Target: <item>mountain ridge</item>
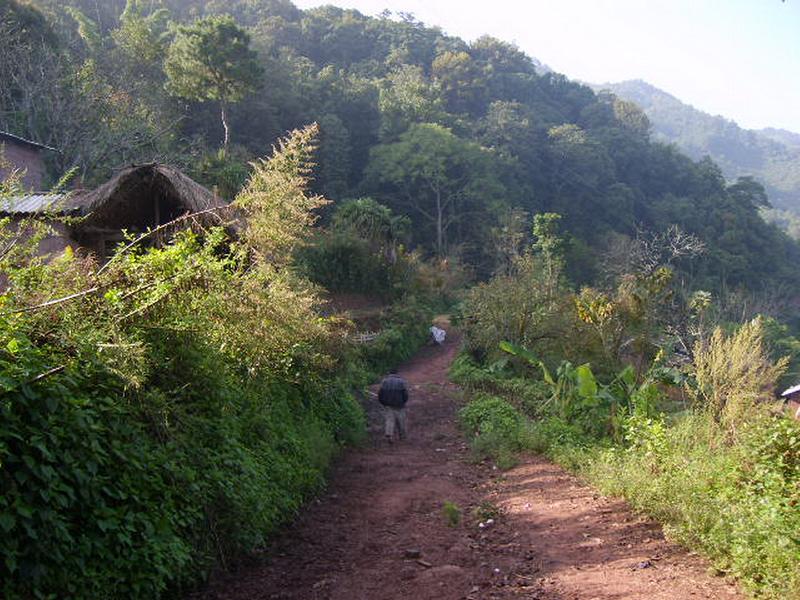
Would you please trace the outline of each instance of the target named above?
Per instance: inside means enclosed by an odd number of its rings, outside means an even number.
[[[764,184],[773,207],[800,214],[800,133],[778,128],[745,129],[733,120],[721,115],[713,115],[684,102],[675,96],[641,79],[620,82],[591,85],[595,90],[607,90],[624,99],[638,104],[650,120],[654,139],[675,145],[696,160],[708,155],[721,167],[725,176],[731,179],[742,176],[753,176]]]

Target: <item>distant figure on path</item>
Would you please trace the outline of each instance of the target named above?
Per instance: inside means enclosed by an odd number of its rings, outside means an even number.
[[[378,394],[378,401],[384,406],[385,424],[385,435],[390,444],[396,439],[403,440],[406,436],[406,410],[405,406],[408,400],[408,391],[406,381],[398,375],[396,369],[392,369],[389,374],[382,382]]]

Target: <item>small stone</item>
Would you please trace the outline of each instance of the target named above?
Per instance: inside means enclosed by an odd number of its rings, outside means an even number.
[[[421,556],[421,551],[418,549],[406,549],[403,554],[404,558],[407,559],[419,559]]]

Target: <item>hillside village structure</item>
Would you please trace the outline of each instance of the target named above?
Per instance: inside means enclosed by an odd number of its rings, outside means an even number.
[[[130,166],[120,171],[107,182],[92,190],[74,190],[62,193],[40,192],[45,168],[40,153],[48,147],[0,131],[0,139],[12,168],[25,170],[24,186],[32,191],[0,202],[0,216],[10,216],[17,224],[27,218],[47,219],[53,233],[40,243],[39,252],[43,255],[55,255],[69,247],[90,252],[102,261],[109,257],[116,245],[123,241],[125,232],[143,232],[160,226],[183,215],[226,207],[228,203],[172,166],[154,163]],[[207,212],[198,219],[206,224],[219,222],[218,216]]]
[[[23,184],[26,188],[38,191],[42,189],[45,172],[45,168],[42,151],[58,152],[54,148],[22,138],[7,132],[0,131],[0,155],[10,164],[6,166],[0,165],[0,180],[6,177],[12,169],[19,169],[24,171]]]

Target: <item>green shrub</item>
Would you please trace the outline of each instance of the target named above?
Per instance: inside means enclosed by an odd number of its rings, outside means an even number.
[[[121,401],[126,396],[122,380],[95,363],[80,363],[35,384],[23,383],[5,391],[0,406],[0,483],[3,493],[0,499],[0,553],[3,597],[49,596],[153,598],[166,589],[190,581],[216,564],[263,545],[270,533],[298,511],[304,501],[322,485],[324,471],[340,443],[356,439],[363,427],[363,416],[357,403],[339,384],[328,396],[320,388],[266,380],[243,382],[222,362],[206,366],[196,361],[188,365],[197,387],[183,380],[183,393],[170,399],[169,387],[149,390],[142,398],[144,405]],[[17,332],[15,365],[2,364],[4,374],[24,366],[16,381],[28,381],[47,370],[51,356],[40,352]],[[173,380],[167,371],[164,383]]]
[[[445,518],[446,524],[450,527],[455,527],[459,525],[461,521],[461,509],[454,503],[450,501],[444,501],[442,508],[442,512]]]
[[[581,448],[593,445],[591,439],[586,436],[581,427],[566,421],[558,417],[547,417],[533,423],[530,429],[529,439],[530,449],[538,453],[552,456],[555,451],[565,448]]]
[[[483,392],[500,396],[509,402],[530,418],[543,414],[544,404],[551,393],[549,387],[543,381],[527,378],[508,376],[496,370],[492,370],[479,366],[467,352],[462,352],[456,358],[451,365],[449,374],[452,381],[469,391],[476,392]]]
[[[719,444],[725,430],[706,413],[687,415],[668,427],[661,419],[634,419],[627,426],[628,447],[593,448],[565,445],[553,447],[547,453],[562,464],[580,473],[606,493],[625,497],[634,507],[658,519],[673,538],[708,555],[719,569],[740,578],[747,587],[762,596],[776,599],[797,597],[800,587],[797,559],[800,554],[800,516],[797,509],[800,474],[797,458],[800,441],[800,425],[788,419],[759,417],[742,432],[743,441],[740,445]]]
[[[341,445],[363,436],[365,416],[349,390],[365,378],[356,351],[342,344],[334,322],[319,315],[307,281],[299,280],[290,262],[296,247],[307,235],[319,199],[305,195],[307,156],[313,128],[282,141],[273,159],[253,165],[253,177],[236,203],[248,217],[238,239],[230,239],[222,227],[206,228],[203,236],[183,230],[161,247],[144,248],[134,241],[102,267],[69,253],[45,264],[18,231],[0,227],[0,239],[19,238],[13,263],[3,264],[11,285],[0,299],[0,593],[6,598],[154,598],[192,584],[239,555],[257,549],[321,487],[328,464]]]
[[[528,435],[529,422],[517,409],[501,398],[479,394],[459,411],[459,420],[463,428],[470,434],[473,454],[479,460],[490,456],[499,468],[508,469],[516,463],[516,453],[529,446]]]
[[[339,292],[353,292],[378,295],[385,298],[393,298],[395,294],[395,285],[391,266],[384,260],[383,256],[375,252],[366,241],[349,232],[344,233],[327,233],[317,236],[313,243],[305,247],[299,252],[298,259],[303,272],[314,282],[332,291]]]
[[[773,363],[764,342],[764,321],[760,317],[742,325],[729,337],[719,326],[707,340],[697,341],[694,350],[694,385],[689,389],[696,403],[712,413],[715,418],[725,423],[729,435],[735,436],[739,427],[751,417],[754,408],[759,401],[770,400],[776,383],[788,364],[788,359],[782,357]]]
[[[429,328],[433,316],[430,310],[412,297],[406,297],[403,301],[395,304],[390,310],[383,321],[380,333],[376,339],[362,346],[362,355],[365,361],[368,372],[374,376],[378,376],[385,373],[388,369],[397,365],[411,357],[430,337]]]
[[[489,433],[496,433],[510,437],[515,436],[521,427],[523,419],[522,415],[510,404],[501,398],[483,395],[475,398],[459,411],[459,419],[466,430],[474,435],[479,435]]]
[[[227,200],[233,199],[246,183],[250,173],[249,163],[252,159],[247,150],[241,147],[232,147],[231,149],[205,153],[194,162],[192,170],[192,175],[195,179]]]
[[[191,540],[182,534],[191,523],[203,518],[196,506],[187,506],[179,486],[172,486],[175,475],[185,478],[184,466],[174,461],[169,449],[151,441],[142,425],[115,401],[119,388],[89,364],[73,370],[35,385],[24,384],[15,390],[6,390],[0,405],[0,484],[3,493],[0,497],[0,556],[0,589],[4,598],[33,597],[156,597],[171,579],[181,576],[197,558]],[[27,355],[25,367],[34,372],[48,363]]]

